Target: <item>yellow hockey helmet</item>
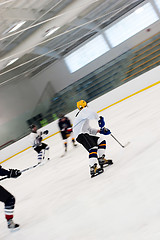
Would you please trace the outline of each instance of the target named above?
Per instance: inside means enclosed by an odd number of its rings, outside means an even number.
[[[81,100],[77,102],[77,107],[80,111],[81,110],[85,107],[87,106],[87,105],[86,101],[82,100]]]

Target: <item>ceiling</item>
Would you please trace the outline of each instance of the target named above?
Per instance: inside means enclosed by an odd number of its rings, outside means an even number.
[[[0,86],[10,81],[24,77],[28,78],[33,76],[54,62],[62,58],[66,54],[91,37],[99,32],[108,25],[145,0],[0,0],[0,80]],[[17,30],[13,32],[13,27],[20,22],[24,24]],[[18,60],[7,66],[11,60],[15,59],[18,58]],[[57,30],[50,35],[46,36],[47,33],[51,33],[51,30]]]

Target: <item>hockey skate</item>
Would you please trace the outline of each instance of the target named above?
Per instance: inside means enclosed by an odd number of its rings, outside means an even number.
[[[98,158],[98,161],[101,168],[105,167],[103,166],[112,165],[113,163],[111,159],[106,160],[108,159],[105,159],[105,155],[102,155],[102,157]]]
[[[103,168],[99,168],[97,167],[97,163],[96,163],[92,166],[90,166],[90,170],[91,178],[101,173],[103,173],[104,169],[103,171]]]
[[[64,145],[65,149],[65,154],[67,151],[67,145],[66,141]]]
[[[19,224],[14,223],[12,219],[8,220],[8,229],[12,230],[12,231],[20,229],[19,228]]]
[[[73,146],[76,147],[77,145],[74,139],[72,139]]]

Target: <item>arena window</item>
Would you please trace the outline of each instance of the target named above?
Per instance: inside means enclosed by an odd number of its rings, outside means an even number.
[[[72,73],[76,71],[94,60],[108,51],[109,51],[109,47],[106,42],[102,35],[99,35],[72,53],[63,59],[68,67],[70,72]]]
[[[137,33],[144,29],[158,20],[159,18],[153,8],[151,4],[152,3],[148,3],[137,9],[129,15],[121,20],[105,31],[106,36],[108,39],[112,47],[114,47],[118,45],[131,37]]]

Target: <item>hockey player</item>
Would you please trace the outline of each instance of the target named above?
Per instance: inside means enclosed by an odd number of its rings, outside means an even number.
[[[77,146],[77,143],[76,145],[75,140],[72,134],[72,126],[70,121],[69,118],[63,115],[61,115],[59,120],[58,123],[58,124],[62,138],[64,142],[65,152],[67,152],[67,139],[68,137],[72,137],[72,140],[73,146]]]
[[[113,164],[112,160],[105,160],[106,141],[101,137],[95,135],[98,133],[106,135],[107,135],[111,134],[110,130],[105,128],[104,127],[105,123],[103,117],[100,117],[94,112],[87,107],[87,103],[83,100],[81,100],[77,103],[77,107],[80,111],[77,113],[73,126],[73,130],[76,141],[83,145],[89,153],[89,161],[90,171],[91,177],[98,174],[98,173],[103,172],[103,165],[106,164]],[[98,122],[100,129],[95,129],[90,127],[89,124],[89,120],[90,120],[95,118]],[[100,166],[100,168],[97,167],[97,159]]]
[[[37,130],[37,126],[33,124],[30,127],[31,131],[30,135],[29,138],[30,136],[30,141],[33,148],[38,154],[38,162],[39,164],[43,164],[44,163],[43,160],[45,159],[49,160],[49,156],[48,158],[49,152],[49,146],[47,144],[43,143],[42,144],[43,135],[47,135],[48,134],[48,130],[46,130],[43,132],[39,130]]]
[[[4,203],[5,218],[6,218],[8,226],[9,229],[14,230],[19,228],[19,224],[14,223],[13,219],[13,215],[15,204],[15,197],[13,195],[0,185],[0,201]],[[20,176],[21,174],[20,170],[15,169],[11,169],[7,170],[3,168],[0,165],[0,176],[8,176],[8,178],[16,178]]]

